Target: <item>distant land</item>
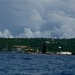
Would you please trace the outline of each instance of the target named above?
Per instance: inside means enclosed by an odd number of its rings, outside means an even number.
[[[0,51],[16,51],[16,50],[24,52],[41,52],[41,47],[43,42],[44,43],[46,44],[46,52],[51,52],[56,53],[54,52],[59,52],[63,51],[66,52],[66,51],[75,53],[75,38],[69,39],[61,39],[47,38],[0,38]]]

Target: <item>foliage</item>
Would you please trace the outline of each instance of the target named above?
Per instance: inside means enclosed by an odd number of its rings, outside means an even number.
[[[24,45],[29,47],[35,50],[35,52],[38,48],[40,52],[41,49],[42,42],[43,43],[47,44],[46,45],[47,51],[51,52],[64,51],[68,51],[75,52],[75,39],[74,38],[72,39],[59,39],[45,38],[0,38],[0,50],[5,50],[3,49],[7,50],[12,50],[12,47],[15,45]],[[49,43],[46,42],[47,40],[48,42]],[[61,46],[61,48],[58,47]],[[6,48],[7,48],[8,49],[6,49]]]

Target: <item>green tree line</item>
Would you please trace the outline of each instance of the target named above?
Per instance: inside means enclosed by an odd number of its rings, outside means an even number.
[[[52,52],[62,51],[66,51],[75,52],[75,38],[71,39],[60,39],[46,38],[0,38],[0,50],[6,49],[7,46],[7,50],[10,50],[11,51],[13,46],[17,45],[21,45],[30,46],[28,47],[32,48],[36,50],[37,49],[41,50],[41,46],[43,42],[44,43],[46,44],[47,51]],[[62,48],[59,48],[60,47]]]

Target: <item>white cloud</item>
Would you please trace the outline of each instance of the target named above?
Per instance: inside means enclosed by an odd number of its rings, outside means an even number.
[[[16,37],[20,38],[18,37],[23,38],[47,38],[51,37],[51,35],[50,31],[46,31],[42,32],[39,31],[33,32],[28,28],[25,28],[23,33],[21,33],[17,36]]]
[[[14,38],[11,34],[6,28],[4,32],[1,32],[0,30],[0,37],[5,38]]]

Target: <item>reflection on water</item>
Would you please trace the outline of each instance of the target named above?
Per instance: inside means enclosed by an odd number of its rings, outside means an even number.
[[[53,55],[39,54],[22,54],[18,53],[20,54],[15,53],[17,54],[11,53],[0,53],[0,75],[75,75],[75,56],[70,55],[72,56],[62,55]]]

